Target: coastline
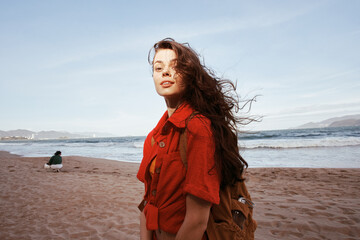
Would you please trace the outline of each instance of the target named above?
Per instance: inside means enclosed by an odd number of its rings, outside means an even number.
[[[1,186],[0,207],[0,239],[139,239],[139,213],[137,206],[142,197],[143,185],[135,178],[140,163],[133,163],[76,156],[63,156],[64,169],[59,174],[42,168],[50,157],[23,157],[0,151],[0,182]],[[360,228],[357,224],[360,220],[360,168],[343,169],[339,168],[253,168],[246,171],[247,186],[255,204],[254,217],[259,224],[255,235],[257,239],[358,239],[360,235]]]

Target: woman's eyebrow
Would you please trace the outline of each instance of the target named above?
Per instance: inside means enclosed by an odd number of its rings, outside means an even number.
[[[153,62],[153,64],[158,63],[162,63],[164,62],[160,60],[156,60],[158,61]],[[175,62],[178,60],[175,58],[169,61],[172,62],[170,63]]]

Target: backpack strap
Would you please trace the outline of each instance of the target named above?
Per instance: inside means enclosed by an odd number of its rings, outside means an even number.
[[[198,114],[197,110],[196,112],[195,110],[188,118],[186,121],[185,128],[181,131],[179,139],[179,146],[180,156],[183,163],[186,169],[187,169],[187,159],[186,155],[187,151],[187,127],[188,123],[194,116]]]

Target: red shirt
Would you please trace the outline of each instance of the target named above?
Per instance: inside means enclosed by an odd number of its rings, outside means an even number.
[[[184,221],[186,210],[186,195],[190,194],[214,204],[219,204],[219,189],[220,181],[215,167],[214,154],[214,142],[209,119],[201,115],[195,115],[187,124],[187,169],[185,168],[180,156],[179,147],[179,139],[181,130],[185,128],[187,120],[194,110],[187,104],[182,104],[169,119],[167,110],[156,126],[149,134],[146,139],[144,144],[143,157],[137,176],[140,181],[144,182],[145,186],[145,193],[144,198],[147,202],[144,211],[146,218],[146,225],[148,230],[155,230],[160,229],[166,232],[176,234]],[[152,178],[149,172],[151,162],[156,156],[155,172]],[[150,146],[152,137],[155,141],[154,145]]]

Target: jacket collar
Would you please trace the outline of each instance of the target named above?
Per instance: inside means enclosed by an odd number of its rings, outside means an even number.
[[[165,112],[155,128],[154,129],[154,135],[157,135],[169,121],[171,123],[178,128],[185,128],[186,124],[186,121],[189,117],[194,111],[194,110],[188,103],[184,102],[177,108],[171,116],[169,119],[168,115],[168,111]]]
[[[186,121],[189,117],[194,111],[192,107],[187,103],[185,102],[179,106],[168,120],[170,122],[179,128],[185,128],[186,124]]]

